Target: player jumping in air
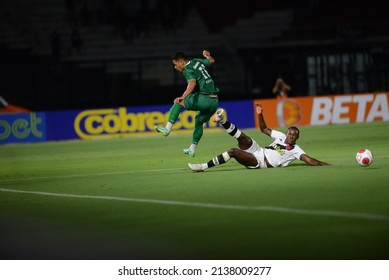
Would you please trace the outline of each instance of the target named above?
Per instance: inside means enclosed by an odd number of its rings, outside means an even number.
[[[189,59],[184,53],[179,52],[174,55],[172,59],[173,65],[176,70],[183,73],[183,75],[187,81],[187,85],[186,89],[182,95],[174,99],[174,103],[170,109],[169,114],[168,121],[165,126],[155,126],[156,131],[161,133],[165,136],[169,135],[174,124],[178,118],[182,108],[192,111],[197,111],[194,129],[192,136],[192,142],[189,148],[183,150],[185,154],[194,157],[196,148],[203,135],[203,127],[204,123],[208,122],[212,116],[216,111],[218,107],[218,95],[220,91],[216,86],[211,76],[207,70],[211,65],[215,63],[215,59],[211,56],[209,51],[205,50],[202,52],[203,58],[199,58]]]

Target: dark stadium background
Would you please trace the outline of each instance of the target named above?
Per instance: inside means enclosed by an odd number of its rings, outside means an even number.
[[[376,0],[364,1],[330,1],[310,0],[248,1],[202,0],[184,1],[174,0],[138,1],[110,0],[0,0],[0,95],[10,103],[38,111],[160,104],[168,104],[185,89],[185,82],[181,76],[174,72],[170,57],[177,51],[184,51],[191,57],[200,56],[203,49],[209,49],[217,61],[212,70],[214,78],[222,93],[221,100],[233,100],[272,97],[271,89],[277,77],[281,77],[292,86],[291,96],[296,96],[389,91],[389,32],[388,2]]]

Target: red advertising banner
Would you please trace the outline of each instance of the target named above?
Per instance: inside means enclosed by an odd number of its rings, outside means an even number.
[[[318,97],[302,97],[278,99],[257,99],[252,102],[257,103],[262,103],[266,122],[269,127],[288,127],[294,125],[298,126],[305,125],[320,125],[337,124],[358,123],[380,121],[389,121],[389,92],[383,93],[376,93],[322,96]],[[255,124],[258,128],[258,121],[255,115]]]

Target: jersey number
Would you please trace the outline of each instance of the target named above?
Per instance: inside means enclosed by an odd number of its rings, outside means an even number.
[[[198,68],[201,73],[206,80],[211,78],[210,74],[209,74],[203,65],[202,65]]]

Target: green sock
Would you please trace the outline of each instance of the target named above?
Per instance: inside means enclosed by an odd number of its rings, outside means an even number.
[[[177,103],[173,105],[170,110],[169,113],[168,121],[173,124],[174,124],[178,117],[180,113],[181,109],[182,108],[180,104]]]
[[[203,124],[205,123],[200,123],[196,118],[195,122],[195,126],[192,137],[192,143],[194,144],[198,144],[203,135]]]

